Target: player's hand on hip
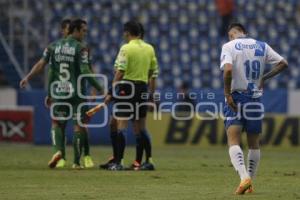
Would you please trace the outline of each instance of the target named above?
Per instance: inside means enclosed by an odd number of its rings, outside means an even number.
[[[237,106],[234,101],[232,97],[232,95],[226,95],[226,101],[227,103],[234,112],[237,112]]]
[[[264,86],[264,80],[262,78],[259,84],[258,89],[262,90]]]
[[[23,78],[20,82],[19,84],[20,88],[25,88],[26,87],[28,83],[28,79],[27,78]]]

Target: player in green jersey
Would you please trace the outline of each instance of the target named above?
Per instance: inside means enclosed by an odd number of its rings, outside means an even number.
[[[77,85],[77,81],[80,74],[91,74],[89,67],[89,52],[85,45],[81,42],[85,35],[87,30],[86,22],[79,19],[72,21],[70,29],[71,36],[53,43],[52,47],[50,50],[50,75],[49,80],[51,83],[48,90],[53,102],[52,107],[52,119],[53,117],[52,127],[53,145],[56,152],[49,163],[49,167],[53,168],[62,157],[62,148],[65,144],[62,144],[62,129],[60,125],[61,123],[65,123],[67,120],[66,116],[72,116],[75,122],[74,129],[75,133],[73,138],[74,152],[74,168],[80,168],[80,156],[82,148],[87,138],[87,132],[84,126],[81,126],[77,123],[82,114],[77,112],[77,109],[85,100],[78,96]],[[88,77],[87,80],[98,90],[102,89],[95,79],[96,78]],[[84,87],[79,88],[83,94]]]
[[[21,88],[25,88],[28,84],[29,81],[35,76],[41,73],[49,62],[51,54],[50,56],[50,54],[52,47],[53,44],[52,43],[44,50],[42,58],[35,64],[31,70],[20,82],[20,86]],[[68,36],[69,32],[69,28],[71,21],[70,19],[64,19],[61,23],[61,33],[63,38],[65,38]]]
[[[86,135],[84,136],[86,137],[83,142],[84,156],[84,167],[86,168],[90,168],[94,167],[94,163],[91,156],[90,155],[90,147],[89,143],[88,132],[86,128],[84,126]],[[65,143],[66,145],[65,133],[64,133],[66,125],[67,120],[61,120],[59,124],[61,128],[63,133],[63,138],[62,136],[63,142],[63,158],[59,160],[58,164],[56,166],[57,168],[61,168],[65,166]],[[55,80],[55,76],[57,69],[49,67],[48,90],[48,95],[50,102],[52,101],[51,90],[51,86],[52,84]],[[87,86],[86,84],[87,80],[87,78],[83,78],[81,82],[79,84],[81,85],[82,91],[81,89],[81,94],[85,95]],[[89,69],[92,70],[91,61],[90,56],[88,56],[89,65]],[[86,46],[86,44],[82,43],[82,47],[83,46],[87,49],[88,53],[88,55],[90,55],[89,50]],[[93,97],[95,93],[92,88]],[[53,49],[52,54],[54,54],[54,50]]]
[[[73,168],[81,168],[80,161],[81,153],[85,142],[88,138],[87,135],[87,131],[84,125],[84,122],[80,123],[84,116],[87,109],[86,105],[82,107],[80,105],[86,101],[78,93],[84,94],[85,87],[81,87],[79,80],[80,75],[88,75],[92,73],[89,67],[89,50],[82,42],[82,41],[86,34],[87,30],[87,23],[81,19],[73,20],[70,26],[70,35],[65,39],[60,40],[54,43],[53,53],[50,60],[52,73],[50,88],[51,94],[53,101],[52,107],[54,123],[59,123],[62,119],[66,120],[72,116],[74,123],[73,147],[74,149],[74,159]],[[57,158],[61,155],[60,146],[62,145],[54,143],[57,151],[49,163],[49,166],[55,165]],[[99,91],[102,91],[102,87],[98,83],[95,78],[90,76],[85,78],[87,81]],[[61,134],[58,130],[53,137],[55,141],[60,141]],[[83,108],[79,110],[80,107]]]
[[[43,72],[47,64],[49,64],[50,59],[53,46],[53,43],[52,43],[46,47],[43,53],[43,55],[41,59],[36,63],[34,65],[31,70],[20,82],[20,86],[21,88],[25,88],[28,84],[29,81],[34,77],[38,75],[42,72]],[[61,23],[61,31],[60,31],[63,38],[66,38],[69,34],[69,28],[71,21],[70,19],[63,19]],[[66,160],[65,153],[65,144],[62,149],[62,158],[57,165],[57,167],[64,167],[65,165],[65,158]],[[51,104],[51,100],[50,95],[48,90],[48,94],[45,98],[45,105],[48,109],[49,108]],[[62,144],[66,143],[65,133],[65,129],[66,123],[65,124],[61,123],[61,127],[63,135],[62,140]],[[51,69],[49,69],[48,74],[50,78],[51,76]]]
[[[43,71],[48,63],[49,63],[51,55],[51,52],[53,52],[53,44],[55,43],[51,43],[47,48],[45,48],[42,58],[35,64],[30,72],[26,77],[22,79],[20,83],[20,87],[23,88],[27,85],[29,80]],[[61,122],[60,125],[61,130],[63,135],[62,138],[62,145],[63,143],[62,152],[62,157],[58,162],[56,166],[56,168],[61,168],[65,167],[66,161],[65,149],[66,141],[65,131],[66,123]],[[89,140],[85,140],[84,147],[84,165],[86,168],[90,168],[94,166],[94,164],[90,155],[90,153]],[[69,34],[69,28],[71,21],[70,19],[64,19],[61,23],[61,34],[63,38],[66,38]],[[51,98],[50,91],[48,88],[48,94],[45,98],[45,105],[48,109],[51,105]],[[52,75],[52,71],[50,67],[49,69],[48,74],[49,75],[48,82],[48,86],[50,86],[51,79]]]

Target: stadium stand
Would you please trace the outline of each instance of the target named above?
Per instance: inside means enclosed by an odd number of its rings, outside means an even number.
[[[210,0],[176,0],[172,1],[164,0],[142,1],[121,1],[63,0],[61,1],[48,1],[49,19],[49,29],[47,42],[53,41],[59,37],[58,27],[61,19],[69,17],[84,17],[89,22],[89,29],[88,42],[92,50],[92,57],[96,70],[107,75],[111,80],[113,71],[113,63],[122,40],[122,23],[132,18],[137,18],[145,25],[146,31],[145,39],[156,47],[161,73],[158,82],[158,87],[171,88],[178,87],[183,82],[188,82],[194,89],[205,88],[211,88],[218,89],[222,87],[222,75],[218,68],[221,45],[226,42],[227,38],[222,38],[218,32],[218,28],[220,21],[214,2]],[[265,0],[257,1],[237,0],[234,16],[239,21],[245,24],[249,31],[250,36],[267,42],[288,60],[291,69],[284,74],[268,83],[267,88],[274,89],[287,87],[291,89],[300,88],[299,66],[300,62],[299,30],[300,16],[299,10],[300,2],[296,0],[276,0],[269,1]],[[29,4],[30,16],[30,24],[41,32],[46,30],[41,21],[41,13],[45,12],[45,6],[41,1]],[[38,46],[30,37],[29,67],[41,56],[46,43],[43,37],[38,38],[34,40],[41,39]],[[14,82],[16,74],[2,68],[10,83]],[[16,48],[15,54],[18,60],[22,60],[23,53],[21,48]],[[43,79],[34,82],[35,87],[43,87]],[[5,25],[5,18],[0,22],[1,28]],[[17,41],[15,45],[22,44]]]

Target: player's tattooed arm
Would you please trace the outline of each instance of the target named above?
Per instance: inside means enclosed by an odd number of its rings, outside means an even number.
[[[286,60],[283,60],[281,61],[267,73],[263,75],[263,76],[260,83],[259,88],[262,89],[265,81],[275,76],[280,73],[284,70],[288,68],[288,64]]]
[[[224,78],[224,94],[225,96],[230,95],[231,95],[231,90],[232,74],[232,65],[230,64],[225,64],[224,69],[223,80]]]
[[[237,111],[237,107],[233,100],[233,99],[231,95],[231,90],[232,74],[232,64],[225,64],[224,69],[223,80],[224,78],[224,94],[227,102],[230,107],[235,111]]]

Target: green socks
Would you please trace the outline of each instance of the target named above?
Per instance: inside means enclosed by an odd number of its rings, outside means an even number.
[[[63,140],[64,136],[61,128],[59,127],[52,127],[51,129],[52,143],[54,150],[55,153],[59,151],[63,152],[65,149]]]
[[[84,143],[83,141],[84,145],[84,156],[88,156],[90,155],[90,151],[89,138],[88,133],[89,132],[85,131],[81,133],[83,136],[83,137]]]
[[[73,141],[74,157],[74,164],[80,165],[80,159],[82,151],[82,149],[84,145],[84,138],[85,133],[79,132],[75,132],[73,136]]]

